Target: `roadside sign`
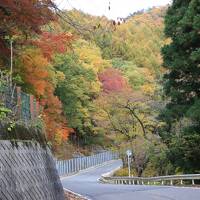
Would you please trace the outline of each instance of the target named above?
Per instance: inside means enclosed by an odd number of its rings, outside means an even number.
[[[128,157],[132,155],[132,151],[131,150],[127,150],[126,153]]]

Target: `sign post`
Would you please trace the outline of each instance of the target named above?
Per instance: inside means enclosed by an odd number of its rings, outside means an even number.
[[[126,152],[128,159],[128,173],[130,178],[130,173],[131,175],[130,170],[130,160],[131,162],[130,158],[132,154],[132,151],[131,150],[127,150]]]

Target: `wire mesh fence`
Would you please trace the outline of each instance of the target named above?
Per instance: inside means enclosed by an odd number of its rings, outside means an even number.
[[[0,91],[0,103],[4,103],[2,104],[6,106],[5,107],[11,110],[12,112],[13,117],[17,120],[19,120],[27,123],[31,120],[35,119],[39,115],[41,108],[39,105],[39,103],[35,98],[34,96],[23,92],[20,87],[17,87],[11,90],[9,87],[4,87],[2,91]]]
[[[106,151],[107,152],[100,153],[98,154],[85,157],[81,157],[68,160],[64,160],[56,161],[56,167],[60,176],[66,175],[78,172],[78,171],[92,167],[97,166],[104,163],[108,161],[115,160],[119,159],[119,154],[118,152]]]
[[[19,93],[21,100],[21,106],[20,104],[21,110],[20,108],[21,119],[24,119],[22,120],[27,121],[31,119],[31,115],[30,104],[30,96],[23,92],[22,91],[20,95]]]

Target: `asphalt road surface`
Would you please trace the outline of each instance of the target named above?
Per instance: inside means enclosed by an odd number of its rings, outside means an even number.
[[[72,191],[80,194],[86,197],[91,200],[200,200],[200,189],[196,188],[183,188],[163,186],[153,186],[131,185],[125,185],[103,184],[98,182],[98,178],[100,178],[101,174],[109,172],[115,169],[121,165],[121,161],[113,161],[103,166],[79,173],[79,174],[64,178],[61,180],[64,188],[68,189]]]

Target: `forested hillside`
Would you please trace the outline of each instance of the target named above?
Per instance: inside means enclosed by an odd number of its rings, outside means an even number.
[[[105,149],[111,149],[123,152],[128,148],[132,149],[134,153],[132,170],[138,176],[147,175],[163,175],[188,171],[195,172],[199,169],[195,163],[193,154],[198,155],[197,151],[188,153],[188,149],[199,137],[197,133],[199,116],[197,109],[200,101],[195,98],[198,89],[192,91],[193,86],[183,81],[181,74],[186,74],[188,70],[178,73],[176,67],[184,66],[188,69],[181,51],[177,51],[176,47],[187,48],[181,43],[188,39],[176,38],[172,31],[177,30],[171,24],[173,8],[162,7],[134,13],[119,22],[102,17],[91,16],[78,10],[64,11],[59,10],[51,0],[45,1],[37,1],[37,7],[33,2],[24,0],[17,4],[13,1],[5,1],[0,7],[0,37],[0,128],[4,136],[0,135],[0,139],[23,140],[35,140],[49,145],[57,158],[70,158],[75,153],[85,153]],[[192,52],[192,58],[187,62],[195,65],[199,54]],[[180,30],[184,31],[187,27],[187,20],[180,23]],[[181,87],[177,86],[177,78],[183,83]],[[188,160],[189,166],[183,165],[184,158]],[[177,63],[170,53],[177,55]],[[164,66],[161,53],[163,47]],[[187,145],[179,147],[178,142]],[[33,114],[32,110],[36,110],[40,113]],[[164,26],[164,19],[167,12],[167,17]],[[187,80],[191,80],[193,76],[188,76]],[[174,159],[178,151],[180,156]],[[195,133],[188,137],[187,133]],[[198,27],[197,20],[194,29]],[[174,69],[169,73],[173,64]],[[189,39],[192,35],[185,35]],[[28,134],[23,134],[25,129]],[[194,7],[190,7],[192,13]],[[174,137],[181,135],[184,137]],[[31,116],[28,120],[27,116]]]
[[[159,108],[155,107],[159,103],[160,95],[160,79],[164,71],[160,51],[161,48],[166,42],[163,31],[164,27],[164,16],[167,8],[155,8],[150,10],[128,18],[125,22],[119,24],[113,21],[110,21],[104,17],[96,17],[88,15],[76,10],[62,12],[63,20],[62,17],[56,26],[59,26],[59,30],[66,30],[74,34],[76,37],[72,43],[73,52],[70,56],[76,56],[77,60],[82,66],[83,69],[91,70],[94,74],[95,82],[91,85],[95,86],[95,91],[92,96],[88,94],[88,104],[83,95],[78,99],[73,99],[73,106],[70,103],[71,94],[68,101],[66,96],[70,92],[60,93],[60,98],[67,110],[66,114],[69,126],[76,130],[72,137],[79,137],[79,141],[81,145],[104,146],[116,148],[116,147],[123,148],[123,144],[132,146],[131,142],[138,137],[138,144],[145,142],[149,145],[146,151],[154,144],[150,140],[157,140],[155,135],[160,125],[156,120]],[[75,21],[80,30],[75,26],[71,26],[65,22],[65,16],[67,16]],[[87,94],[89,86],[87,85],[85,94]],[[138,151],[138,159],[144,160],[140,156]],[[79,113],[80,109],[80,105],[84,112]],[[83,84],[78,87],[83,91],[85,90],[81,87]]]
[[[68,11],[56,11],[57,15],[50,10],[51,4],[47,9],[34,11],[36,16],[28,25],[29,29],[26,29],[26,21],[32,17],[16,11],[9,17],[4,13],[0,13],[9,25],[5,28],[4,24],[0,25],[1,30],[6,30],[1,36],[1,57],[0,68],[9,74],[10,62],[8,58],[11,41],[13,46],[13,84],[21,86],[23,91],[34,95],[40,103],[42,113],[34,124],[45,132],[46,138],[52,146],[56,154],[65,157],[66,148],[69,148],[68,142],[81,148],[114,148],[129,144],[138,140],[138,144],[146,142],[149,149],[157,139],[155,135],[159,125],[156,121],[157,111],[153,106],[159,99],[160,84],[159,82],[163,72],[160,48],[166,43],[163,33],[163,18],[165,14],[166,8],[154,8],[142,13],[131,16],[120,24],[105,17],[94,17],[76,10]],[[17,15],[21,15],[22,20],[16,22],[16,27],[12,28],[9,24]],[[15,10],[17,5],[7,3],[10,8]],[[144,161],[138,151],[138,159]],[[14,124],[11,129],[17,129]],[[41,11],[45,16],[41,17]]]

